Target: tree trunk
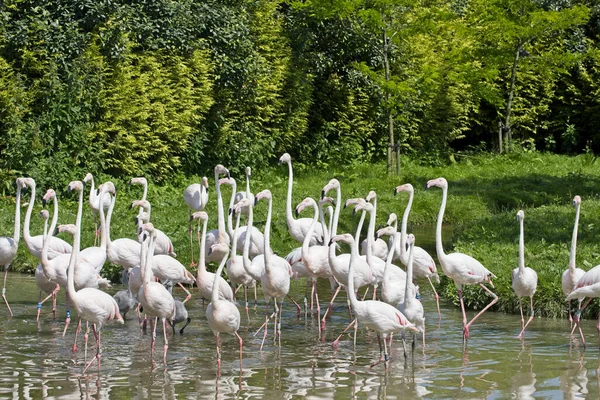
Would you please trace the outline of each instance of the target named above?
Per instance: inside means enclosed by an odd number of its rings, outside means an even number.
[[[391,96],[387,90],[386,93],[386,107],[388,130],[387,162],[387,170],[389,174],[393,173],[394,158],[396,161],[396,172],[398,175],[400,171],[399,160],[399,151],[395,153],[396,146],[394,136],[393,113],[391,103]],[[390,78],[390,69],[388,55],[388,40],[385,28],[384,28],[382,33],[383,45],[383,61],[384,65],[386,82],[389,82]]]
[[[504,131],[505,135],[504,140],[507,152],[512,151],[512,129],[510,124],[511,110],[514,93],[514,89],[516,77],[516,72],[519,59],[520,47],[521,47],[520,42],[516,47],[511,74],[509,93],[505,115]]]

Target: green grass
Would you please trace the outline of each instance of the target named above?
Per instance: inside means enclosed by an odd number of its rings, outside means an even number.
[[[446,252],[461,251],[476,257],[499,278],[494,281],[500,299],[495,309],[505,312],[518,312],[518,303],[510,285],[512,269],[517,266],[518,246],[518,226],[515,216],[521,207],[525,212],[525,227],[526,265],[538,271],[539,282],[535,300],[538,315],[565,316],[564,298],[560,288],[560,277],[567,265],[574,215],[571,199],[577,194],[583,198],[577,258],[578,266],[586,270],[597,264],[600,259],[595,242],[600,236],[600,197],[600,162],[590,155],[573,157],[536,153],[519,153],[511,155],[485,155],[462,158],[457,162],[441,167],[424,166],[404,158],[401,176],[387,176],[383,164],[319,168],[294,164],[295,180],[293,198],[294,207],[306,196],[318,197],[323,186],[333,177],[341,181],[343,201],[351,197],[365,196],[372,189],[378,193],[378,225],[384,224],[390,211],[401,216],[408,196],[393,196],[394,187],[408,181],[415,186],[415,198],[408,228],[435,223],[442,193],[437,187],[424,193],[423,188],[428,179],[444,176],[449,181],[449,195],[445,221],[453,226],[452,248],[446,248]],[[172,238],[179,260],[185,265],[189,265],[188,211],[181,195],[188,184],[199,181],[199,177],[190,177],[162,186],[150,185],[148,199],[152,204],[152,222]],[[273,193],[272,247],[280,255],[299,245],[288,235],[285,219],[285,202],[287,186],[287,167],[272,166],[253,171],[251,186],[254,194],[268,187]],[[126,186],[130,177],[112,179],[117,189],[117,204],[113,217],[112,238],[125,237],[135,238],[134,210],[128,210],[131,201],[141,196],[141,186]],[[67,194],[64,188],[54,188],[59,193],[60,209],[59,223],[73,223],[75,218],[76,199],[74,194]],[[0,199],[1,235],[11,235],[14,222],[14,195]],[[14,270],[31,273],[37,263],[20,241],[19,253],[12,266]],[[466,303],[470,308],[479,309],[490,300],[480,288],[473,287],[466,289]],[[82,243],[84,247],[93,243],[93,220],[86,201],[84,210]],[[40,199],[47,188],[38,188],[31,229],[33,234],[41,234],[42,224],[38,216],[41,205]],[[217,227],[216,200],[213,177],[209,177],[211,185],[209,205],[209,230]],[[350,210],[341,210],[338,232],[354,231],[358,218],[352,218]],[[255,225],[262,229],[266,218],[266,204],[260,202],[255,209]],[[456,301],[456,291],[452,282],[442,278],[441,294]],[[120,267],[106,265],[105,274],[116,280]],[[223,191],[225,210],[228,206],[231,190],[225,185]],[[236,176],[239,191],[244,186],[243,177]],[[26,190],[23,201],[29,201],[30,194]],[[197,258],[198,248],[195,242],[194,251]]]

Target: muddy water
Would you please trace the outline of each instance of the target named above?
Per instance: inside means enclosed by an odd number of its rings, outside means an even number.
[[[598,353],[594,320],[584,322],[584,330],[591,346],[585,351],[576,339],[570,339],[568,322],[538,318],[533,321],[524,340],[517,339],[520,323],[516,316],[489,313],[473,326],[467,345],[462,344],[460,310],[442,301],[442,317],[438,320],[434,302],[428,292],[422,298],[426,312],[426,348],[418,340],[413,352],[408,340],[409,359],[404,358],[400,339],[395,340],[388,373],[383,366],[369,367],[379,356],[376,336],[362,327],[354,350],[351,336],[344,336],[337,351],[331,347],[331,342],[349,321],[344,301],[337,302],[323,338],[319,338],[316,318],[296,316],[295,308],[288,303],[284,307],[281,348],[275,347],[271,338],[260,352],[260,339],[251,335],[264,319],[263,301],[256,309],[250,308],[250,321],[244,319],[240,333],[244,341],[243,372],[239,372],[237,340],[225,334],[222,341],[222,377],[216,378],[215,348],[213,336],[207,325],[202,303],[196,294],[187,304],[193,321],[182,336],[169,334],[169,349],[166,369],[162,362],[162,336],[159,331],[155,356],[150,355],[150,336],[141,334],[135,315],[129,315],[125,325],[109,324],[103,331],[103,354],[100,374],[94,366],[86,375],[81,375],[84,354],[82,341],[76,357],[71,350],[75,332],[71,328],[64,339],[62,335],[65,314],[63,290],[59,298],[59,320],[53,322],[50,307],[44,307],[39,325],[35,320],[38,293],[32,276],[9,274],[7,294],[16,316],[8,320],[6,308],[0,308],[0,398],[98,398],[246,398],[255,397],[278,398],[510,398],[599,398]],[[302,299],[304,284],[299,280],[293,284],[292,292],[295,298]],[[323,298],[329,299],[328,283],[319,287]],[[88,358],[95,344],[91,338]]]

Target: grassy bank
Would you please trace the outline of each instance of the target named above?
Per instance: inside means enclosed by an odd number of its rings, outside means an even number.
[[[402,215],[408,196],[393,196],[393,187],[408,181],[415,186],[415,197],[409,227],[435,223],[442,193],[437,187],[424,193],[423,188],[428,179],[443,176],[449,181],[449,195],[445,221],[453,225],[452,249],[473,255],[499,277],[494,283],[500,299],[495,309],[507,312],[518,312],[517,300],[510,286],[510,271],[517,266],[518,246],[518,226],[515,216],[519,208],[525,210],[525,227],[526,265],[537,270],[540,279],[535,300],[538,315],[565,316],[565,310],[559,277],[567,266],[574,212],[571,201],[576,193],[583,198],[577,258],[578,266],[586,270],[597,264],[600,259],[596,246],[600,233],[600,198],[600,162],[588,155],[570,157],[536,153],[522,153],[508,156],[486,156],[465,157],[447,166],[427,167],[406,159],[401,176],[386,176],[384,164],[319,169],[294,164],[295,180],[293,198],[294,207],[306,196],[318,197],[323,186],[333,177],[341,181],[343,199],[365,195],[371,190],[378,192],[378,225],[384,224],[390,211]],[[151,185],[147,196],[152,204],[152,222],[172,238],[180,262],[189,265],[188,211],[181,195],[187,184],[200,180],[195,177],[160,187]],[[287,168],[274,166],[252,172],[252,190],[254,194],[268,187],[274,195],[272,235],[272,247],[280,255],[299,245],[288,235],[285,220],[285,201],[287,186]],[[113,180],[117,188],[117,204],[113,217],[112,238],[136,236],[133,221],[136,211],[127,209],[132,200],[141,197],[141,188],[137,186],[127,187],[128,177]],[[54,188],[59,192],[60,208],[59,224],[74,222],[76,208],[75,197],[61,188]],[[14,222],[14,195],[0,199],[1,235],[11,235]],[[17,259],[13,263],[13,270],[31,272],[37,264],[21,242]],[[478,287],[466,290],[466,303],[475,310],[490,301]],[[83,224],[83,246],[93,244],[93,219],[86,202]],[[41,233],[42,226],[39,214],[41,197],[47,188],[38,188],[32,222],[32,235]],[[214,177],[209,177],[211,185],[209,207],[209,229],[216,228],[217,220]],[[341,210],[339,232],[347,232],[354,228],[358,218],[352,218],[350,210]],[[453,283],[442,277],[442,296],[456,300],[456,292]],[[266,218],[266,204],[259,204],[255,211],[255,224],[262,228]],[[106,266],[106,274],[114,278],[120,273],[120,267]],[[226,209],[231,193],[229,186],[222,188]],[[240,191],[244,177],[236,177]],[[26,190],[23,201],[29,201],[30,195]],[[197,258],[198,249],[195,243],[194,251]],[[22,223],[26,211],[22,208]]]

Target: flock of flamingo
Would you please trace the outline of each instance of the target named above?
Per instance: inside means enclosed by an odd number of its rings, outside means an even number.
[[[384,362],[387,370],[393,333],[401,333],[405,356],[405,331],[420,332],[425,347],[425,320],[416,279],[427,278],[435,296],[439,315],[439,297],[431,279],[439,281],[435,261],[425,250],[415,245],[415,236],[407,233],[407,223],[414,196],[413,185],[406,184],[396,187],[393,194],[407,193],[409,197],[398,232],[398,216],[392,212],[385,227],[375,232],[377,196],[372,190],[365,198],[347,199],[343,207],[351,206],[360,216],[356,234],[338,234],[337,229],[342,199],[340,182],[334,178],[324,186],[319,200],[308,197],[297,205],[294,218],[292,203],[293,170],[290,155],[286,153],[280,159],[280,164],[287,164],[289,173],[286,204],[286,218],[290,236],[302,244],[285,257],[275,254],[270,245],[271,219],[273,198],[269,189],[253,195],[250,190],[250,168],[246,168],[246,191],[236,192],[236,182],[222,164],[215,167],[218,229],[207,232],[208,213],[203,211],[208,201],[208,178],[186,188],[184,199],[190,210],[190,249],[192,266],[198,265],[196,277],[178,261],[170,239],[150,222],[151,206],[147,198],[147,182],[145,178],[132,178],[129,183],[143,186],[143,198],[132,202],[131,208],[139,208],[137,216],[137,240],[126,238],[111,240],[110,225],[116,199],[116,191],[113,182],[106,182],[96,188],[91,173],[81,181],[72,181],[67,188],[79,194],[76,224],[58,225],[58,203],[55,191],[48,188],[42,199],[43,204],[52,201],[55,210],[48,230],[49,211],[41,210],[45,233],[32,237],[29,229],[36,193],[35,180],[21,176],[17,181],[14,237],[0,237],[0,264],[5,266],[2,297],[12,317],[12,312],[6,297],[6,278],[9,265],[15,257],[20,238],[20,201],[23,189],[31,190],[23,228],[23,238],[30,253],[41,261],[35,272],[36,283],[40,290],[37,318],[45,301],[52,299],[52,312],[56,319],[56,296],[61,287],[66,288],[67,314],[63,337],[69,325],[71,304],[79,317],[72,351],[77,351],[77,340],[82,320],[91,325],[96,341],[96,355],[83,367],[84,374],[96,359],[99,372],[101,357],[101,329],[110,319],[124,324],[124,314],[136,309],[141,330],[146,329],[146,317],[151,325],[151,347],[154,352],[158,319],[162,322],[164,344],[163,361],[167,365],[168,322],[175,333],[175,324],[184,321],[190,322],[185,305],[192,295],[184,285],[196,284],[202,298],[211,301],[206,308],[207,322],[216,339],[217,374],[220,374],[220,333],[234,334],[239,342],[240,371],[242,367],[243,339],[238,333],[242,318],[234,296],[242,288],[248,317],[248,288],[253,287],[256,302],[256,284],[261,285],[265,300],[265,321],[256,333],[263,331],[261,351],[268,335],[269,322],[273,320],[274,341],[281,347],[281,321],[284,298],[289,298],[301,313],[301,306],[288,295],[291,279],[305,278],[308,284],[303,307],[308,308],[310,290],[310,310],[316,310],[320,332],[324,330],[335,299],[342,288],[346,291],[352,321],[333,343],[336,348],[345,331],[354,328],[354,344],[359,323],[376,332],[380,348],[380,359],[370,366]],[[436,227],[436,252],[442,270],[456,285],[463,315],[463,339],[468,340],[472,324],[499,299],[485,284],[492,286],[494,275],[472,256],[461,253],[446,254],[442,246],[442,224],[447,199],[448,183],[443,177],[427,181],[427,188],[438,187],[443,191]],[[569,303],[569,314],[573,333],[577,327],[585,344],[579,323],[581,313],[593,297],[600,297],[600,265],[586,272],[575,267],[575,254],[581,198],[576,195],[573,201],[576,210],[569,267],[562,276],[562,287]],[[537,273],[524,264],[523,210],[516,214],[520,225],[519,264],[512,272],[513,288],[518,297],[521,313],[521,338],[534,315],[533,298],[537,284]],[[99,219],[94,246],[81,249],[81,225],[84,197],[84,185],[89,182],[89,206]],[[464,307],[462,285],[480,285],[491,297],[491,301],[469,321]],[[124,283],[129,287],[111,296],[102,290],[110,286],[110,282],[99,275],[106,260],[123,267]],[[328,279],[334,294],[322,317],[316,285],[317,279]],[[268,213],[263,233],[253,225],[253,209],[266,202]],[[194,263],[192,222],[198,220],[199,261]],[[229,213],[225,212],[220,185],[232,185]],[[176,284],[187,293],[183,302],[173,299],[172,290]],[[530,317],[525,323],[521,297],[530,297]],[[367,238],[360,244],[359,239],[367,213],[369,217]],[[72,236],[72,245],[52,234],[63,231]],[[349,244],[351,253],[338,254],[339,243]],[[207,271],[206,262],[219,263],[215,274]],[[570,303],[573,298],[580,302],[572,318]],[[312,217],[298,218],[305,209],[313,209]],[[361,300],[356,296],[359,288],[367,288]],[[407,266],[405,270],[392,263],[396,260]],[[246,225],[240,225],[241,215],[245,215]],[[88,327],[83,337],[87,346]],[[365,299],[371,287],[372,299]],[[222,277],[225,268],[229,282]],[[273,313],[268,311],[272,299]]]

